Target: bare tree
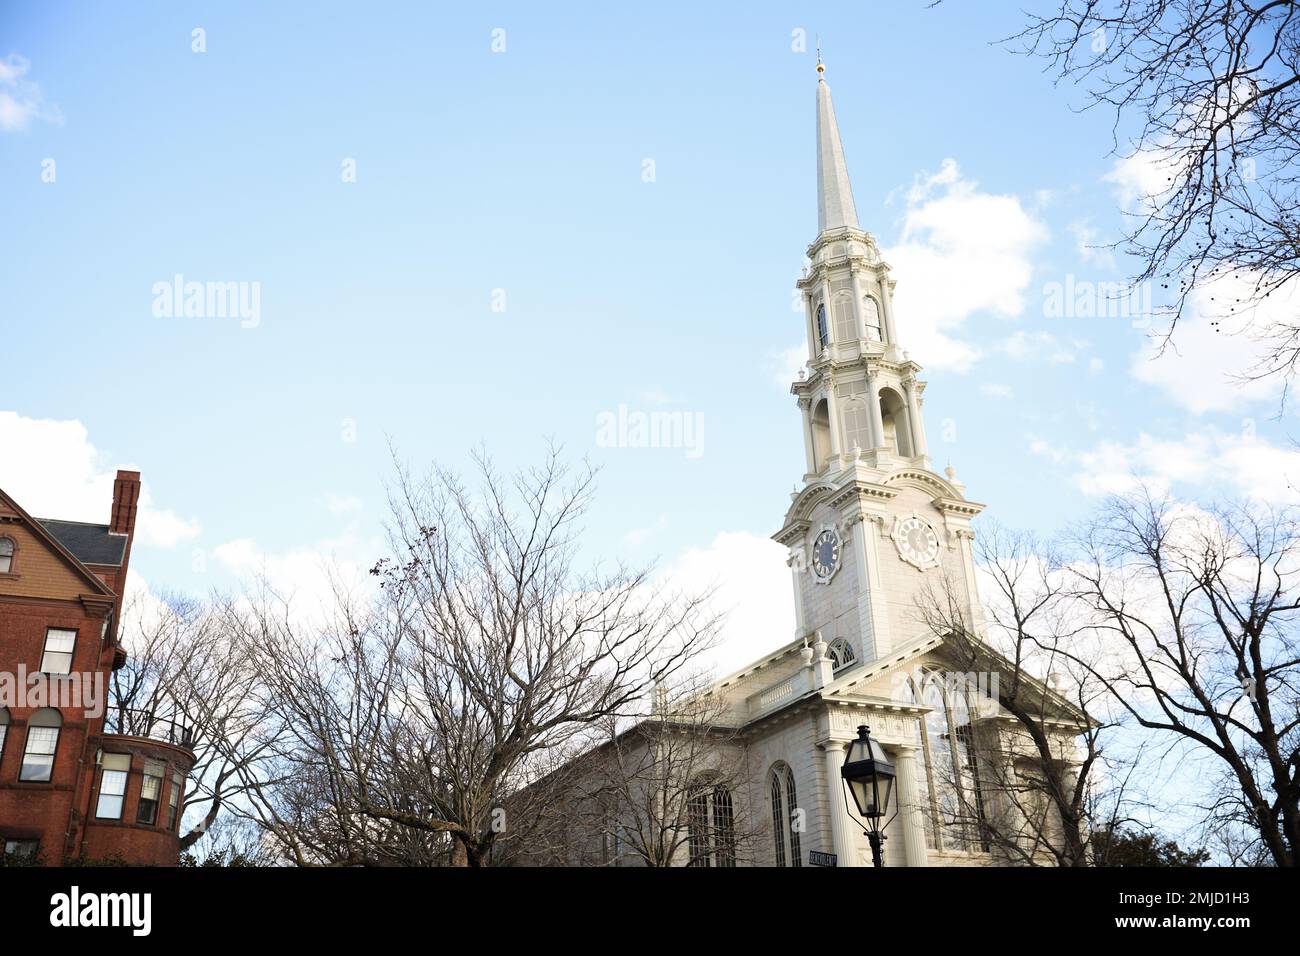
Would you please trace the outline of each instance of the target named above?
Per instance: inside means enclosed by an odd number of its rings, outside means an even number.
[[[948,825],[970,835],[969,839],[1019,865],[1089,866],[1094,862],[1089,843],[1097,829],[1117,825],[1124,802],[1124,777],[1133,767],[1103,756],[1103,742],[1114,730],[1113,722],[1099,718],[1105,687],[1077,662],[1089,653],[1080,647],[1080,623],[1071,619],[1063,574],[1048,550],[1032,537],[987,525],[976,543],[976,556],[991,592],[985,595],[987,622],[971,621],[965,585],[949,580],[922,593],[919,610],[929,629],[945,635],[945,648],[962,680],[945,692],[960,715],[958,733],[969,732],[973,756],[938,762],[937,773],[964,773],[975,778],[964,785],[949,784],[945,791],[957,796],[946,813]],[[1014,717],[1014,725],[972,730],[980,703],[999,707]],[[943,707],[944,701],[933,695],[922,703]],[[980,675],[997,675],[997,683],[981,684]],[[1105,789],[1097,783],[1103,771],[1111,785]]]
[[[732,724],[726,702],[716,697],[702,680],[693,679],[670,691],[660,687],[655,694],[653,712],[630,723],[609,717],[604,723],[604,741],[566,766],[564,787],[553,787],[541,821],[526,840],[521,856],[529,861],[564,865],[732,867],[753,860],[761,823],[747,806],[748,784],[745,742],[741,731]]]
[[[1208,756],[1217,773],[1203,773],[1207,820],[1215,829],[1232,828],[1232,856],[1248,860],[1254,842],[1279,866],[1295,866],[1300,830],[1300,631],[1300,540],[1295,513],[1241,505],[1208,510],[1176,505],[1145,493],[1112,500],[1095,520],[1075,536],[1080,555],[1068,565],[1072,597],[1089,615],[1088,625],[1107,638],[1115,652],[1100,661],[1073,657],[1141,727],[1173,735],[1195,756]]]
[[[131,596],[123,613],[123,643],[128,653],[125,665],[111,675],[106,723],[110,732],[158,738],[190,748],[195,758],[181,808],[181,818],[188,822],[179,843],[182,853],[190,849],[213,826],[224,808],[244,795],[246,781],[271,754],[267,731],[269,714],[258,691],[257,675],[229,629],[234,603],[217,597],[207,601],[171,595],[156,599],[142,592]]]
[[[331,621],[310,633],[274,602],[257,602],[245,621],[245,645],[258,663],[267,697],[284,720],[275,782],[258,787],[253,813],[294,862],[339,864],[432,863],[485,866],[500,835],[530,814],[507,809],[506,800],[547,775],[554,754],[570,752],[607,720],[633,714],[650,686],[673,678],[711,639],[717,625],[699,597],[673,595],[654,586],[644,570],[580,571],[576,566],[577,534],[592,491],[593,472],[569,469],[553,450],[541,466],[506,479],[479,455],[477,489],[443,469],[418,480],[401,467],[392,496],[391,556],[374,566],[382,596],[370,603],[339,592]]]
[[[1121,244],[1140,261],[1133,282],[1155,282],[1171,291],[1166,346],[1194,291],[1230,278],[1216,297],[1221,316],[1250,312],[1268,297],[1294,290],[1300,260],[1300,5],[1290,0],[1049,0],[1047,15],[1032,14],[1026,29],[1005,41],[1022,50],[1045,57],[1058,80],[1086,88],[1086,107],[1114,110],[1117,135],[1127,135],[1132,153],[1150,160],[1165,183],[1146,199]],[[1249,376],[1281,374],[1289,381],[1300,358],[1300,321],[1270,318],[1251,332],[1269,342],[1268,354]]]

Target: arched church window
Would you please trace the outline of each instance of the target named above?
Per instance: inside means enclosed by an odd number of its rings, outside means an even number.
[[[918,802],[922,813],[926,846],[931,849],[938,849],[936,814],[935,802],[933,796],[935,790],[932,779],[932,761],[927,743],[927,737],[924,727],[917,721],[911,725],[913,738],[921,755],[921,765],[917,780]],[[903,703],[919,705],[921,698],[912,679],[908,677],[904,682],[902,691]]]
[[[791,853],[791,867],[801,867],[801,852],[800,835],[796,815],[798,808],[794,774],[791,768],[787,765],[785,769],[785,780],[787,803],[787,816],[790,829],[789,838]]]
[[[829,344],[829,331],[827,321],[826,310],[824,305],[819,304],[817,308],[816,317],[818,339],[820,349],[825,350]]]
[[[972,718],[976,712],[976,703],[973,699],[974,692],[969,683],[963,682],[962,686],[953,688],[950,695],[954,733],[954,741],[961,785],[967,808],[968,843],[978,844],[985,853],[989,848],[983,791]]]
[[[833,664],[833,670],[837,671],[856,661],[856,656],[852,646],[846,639],[838,638],[831,642],[827,652]]]
[[[729,868],[735,866],[735,852],[734,807],[731,793],[726,786],[701,781],[695,785],[688,799],[687,810],[689,859],[688,866]]]
[[[845,434],[845,449],[851,451],[855,446],[862,450],[873,448],[870,419],[866,401],[859,397],[845,401],[843,415]]]
[[[788,765],[782,763],[774,766],[769,775],[769,788],[772,813],[775,865],[779,867],[801,867],[801,850],[796,813],[798,809],[793,772]]]
[[[925,717],[924,725],[927,753],[933,779],[935,803],[945,846],[956,849],[966,849],[963,806],[947,698],[941,673],[928,673],[923,680],[921,705],[931,708]]]
[[[879,307],[875,298],[870,295],[865,295],[863,301],[863,315],[867,339],[878,342],[883,341],[883,335]]]
[[[853,303],[851,295],[845,294],[837,297],[834,304],[835,326],[836,341],[843,342],[859,339],[856,317],[853,308]]]

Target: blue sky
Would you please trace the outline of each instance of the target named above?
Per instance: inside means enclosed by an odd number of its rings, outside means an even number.
[[[368,565],[379,554],[389,437],[409,461],[460,464],[480,442],[506,466],[536,460],[548,435],[604,469],[587,539],[593,555],[653,560],[689,579],[727,575],[741,612],[733,631],[759,651],[789,638],[784,624],[768,637],[768,592],[789,600],[779,548],[766,546],[803,471],[802,437],[788,384],[804,333],[790,293],[815,230],[813,37],[820,35],[862,223],[896,267],[899,338],[926,369],[926,421],[936,467],[952,464],[969,491],[1001,523],[1048,533],[1085,514],[1098,495],[1142,474],[1189,494],[1237,493],[1284,499],[1295,456],[1270,383],[1241,390],[1225,380],[1250,351],[1192,318],[1175,354],[1148,363],[1144,331],[1127,316],[1046,315],[1049,288],[1122,277],[1125,262],[1088,245],[1114,239],[1151,168],[1112,156],[1111,117],[1074,111],[1083,98],[993,42],[1017,28],[1017,10],[901,2],[745,5],[729,11],[684,4],[546,11],[524,5],[437,9],[425,4],[71,4],[7,3],[0,16],[0,286],[4,291],[4,388],[0,392],[0,485],[38,514],[105,520],[112,468],[142,468],[150,503],[133,567],[155,588],[207,590],[263,567],[300,583],[322,556]],[[598,447],[596,418],[621,406],[701,416],[703,451]],[[156,317],[152,287],[178,274],[197,281],[260,283],[260,319]]]

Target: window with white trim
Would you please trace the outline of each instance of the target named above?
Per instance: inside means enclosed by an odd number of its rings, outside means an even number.
[[[931,708],[923,723],[923,744],[937,833],[935,840],[939,849],[988,852],[984,799],[971,720],[972,709],[968,688],[963,685],[949,688],[941,672],[928,672],[923,679],[921,705]]]
[[[775,866],[801,868],[800,819],[793,772],[787,764],[780,763],[773,766],[769,775],[769,785],[773,826]]]
[[[879,307],[875,298],[870,295],[865,295],[863,299],[863,312],[866,337],[872,341],[883,342],[883,334]]]
[[[818,305],[816,312],[816,321],[818,340],[820,344],[820,349],[825,350],[829,344],[829,330],[827,320],[825,305]]]
[[[102,819],[121,819],[126,788],[130,767],[130,756],[126,754],[104,754],[102,758],[99,794],[96,806],[95,817]]]
[[[0,574],[10,573],[13,568],[13,563],[15,551],[15,545],[13,540],[7,537],[0,537]]]
[[[29,782],[50,782],[62,723],[62,715],[54,708],[42,708],[34,712],[29,719],[23,758],[19,773],[19,780]]]
[[[0,759],[3,759],[4,746],[10,721],[10,715],[6,708],[0,707]]]
[[[161,790],[166,764],[159,760],[150,759],[145,761],[137,812],[137,823],[152,825],[156,822],[161,795]]]
[[[47,631],[40,669],[44,674],[62,675],[70,673],[77,634],[77,630],[50,627]]]
[[[174,772],[170,782],[168,809],[168,819],[167,828],[175,831],[178,821],[181,791],[181,784],[179,776]]]
[[[855,662],[857,658],[852,646],[845,638],[837,638],[829,645],[827,653],[833,663],[833,671],[837,671]]]
[[[736,843],[734,825],[734,806],[730,790],[721,784],[698,783],[688,799],[688,822],[689,866],[730,868],[735,866]]]

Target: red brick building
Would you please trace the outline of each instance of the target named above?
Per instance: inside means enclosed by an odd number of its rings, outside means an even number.
[[[172,725],[152,726],[148,737],[105,733],[109,674],[126,663],[126,653],[118,644],[118,628],[140,493],[139,472],[117,472],[108,525],[34,518],[0,488],[0,840],[5,857],[35,857],[51,866],[79,860],[174,866],[177,861],[179,816],[185,782],[194,760],[186,733]]]

